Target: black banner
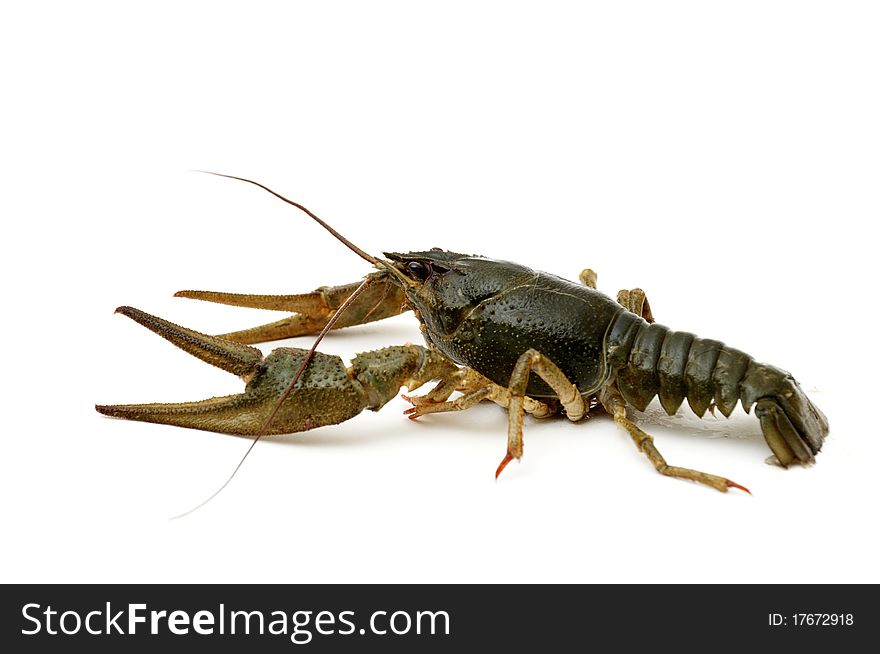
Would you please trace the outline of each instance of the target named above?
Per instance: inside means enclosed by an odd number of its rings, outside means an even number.
[[[734,647],[804,644],[835,646],[853,645],[876,633],[880,610],[877,586],[811,585],[607,585],[478,585],[191,585],[22,585],[2,587],[2,642],[6,652],[37,648],[41,652],[81,645],[91,652],[118,651],[120,646],[141,643],[168,651],[190,651],[196,645],[252,651],[336,651],[366,647],[392,651],[447,651],[454,646],[471,645],[518,651],[526,648],[589,649],[610,643],[625,647],[672,647],[684,651]]]

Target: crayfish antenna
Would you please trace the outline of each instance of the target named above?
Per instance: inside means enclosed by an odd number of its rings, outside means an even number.
[[[305,213],[329,232],[338,240],[355,253],[378,268],[386,271],[394,277],[398,283],[405,286],[409,283],[406,277],[399,272],[391,263],[382,259],[372,256],[346,238],[327,223],[303,205],[291,200],[262,184],[250,179],[226,174],[203,170],[194,170],[197,172],[240,181],[248,183],[258,187]]]
[[[260,183],[250,179],[226,174],[203,170],[195,170],[198,172],[240,181],[254,185],[266,191],[274,196],[304,212],[329,232],[337,239],[362,258],[375,265],[381,260],[370,255],[343,236],[332,227],[303,205],[289,199],[266,186]]]

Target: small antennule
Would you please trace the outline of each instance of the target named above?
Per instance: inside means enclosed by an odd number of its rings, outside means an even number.
[[[258,182],[245,178],[210,171],[200,170],[194,171],[203,173],[250,183],[264,190],[285,202],[299,209],[308,215],[354,252],[364,259],[375,265],[377,264],[379,260],[361,249],[343,236],[328,224],[304,206],[287,198]]]

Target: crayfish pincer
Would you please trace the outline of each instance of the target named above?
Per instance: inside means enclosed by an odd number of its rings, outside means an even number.
[[[656,395],[667,414],[675,414],[685,399],[698,417],[716,408],[727,418],[739,402],[747,413],[754,407],[764,438],[781,466],[812,463],[828,432],[828,422],[790,374],[716,341],[656,324],[644,293],[639,289],[621,291],[615,300],[595,290],[596,274],[586,269],[576,283],[514,263],[436,249],[373,257],[351,243],[304,207],[251,180],[236,178],[254,184],[306,212],[377,269],[361,282],[296,295],[274,296],[183,290],[177,296],[241,306],[291,311],[293,316],[264,326],[216,336],[201,334],[128,307],[117,310],[199,358],[243,377],[248,385],[242,394],[190,403],[98,406],[97,411],[112,416],[250,436],[296,432],[345,421],[367,408],[378,410],[405,386],[411,391],[430,381],[438,382],[425,396],[405,397],[413,406],[405,412],[413,419],[426,414],[464,410],[482,401],[492,401],[508,409],[508,444],[495,476],[523,453],[522,427],[525,413],[540,419],[560,414],[575,422],[602,408],[625,430],[661,474],[702,483],[721,491],[743,487],[723,477],[668,465],[651,438],[626,415],[629,407],[643,411]],[[347,369],[339,358],[317,352],[315,348],[327,330],[367,323],[409,310],[414,312],[428,347],[404,344],[358,355]],[[320,333],[311,351],[281,347],[267,356],[246,344]]]
[[[246,390],[240,394],[187,403],[97,406],[97,410],[105,415],[246,436],[259,436],[267,416],[275,412],[265,434],[294,433],[345,421],[367,408],[378,410],[405,386],[411,391],[427,382],[450,373],[456,367],[439,354],[416,345],[394,346],[358,355],[348,370],[339,357],[315,352],[296,385],[282,404],[277,403],[309,353],[301,348],[278,348],[264,358],[259,349],[184,328],[131,307],[121,307],[116,310],[155,332],[196,357],[246,379]]]

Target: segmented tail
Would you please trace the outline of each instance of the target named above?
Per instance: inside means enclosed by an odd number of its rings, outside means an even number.
[[[755,404],[765,439],[781,464],[787,466],[794,462],[812,463],[828,432],[828,420],[809,399],[791,374],[773,366],[757,362],[750,356],[719,341],[700,338],[690,333],[673,331],[662,325],[648,323],[632,313],[621,312],[610,327],[606,341],[609,365],[615,370],[617,387],[627,403],[643,411],[656,395],[668,415],[673,415],[685,399],[695,414],[702,417],[712,402],[728,418],[739,400],[747,414]]]

